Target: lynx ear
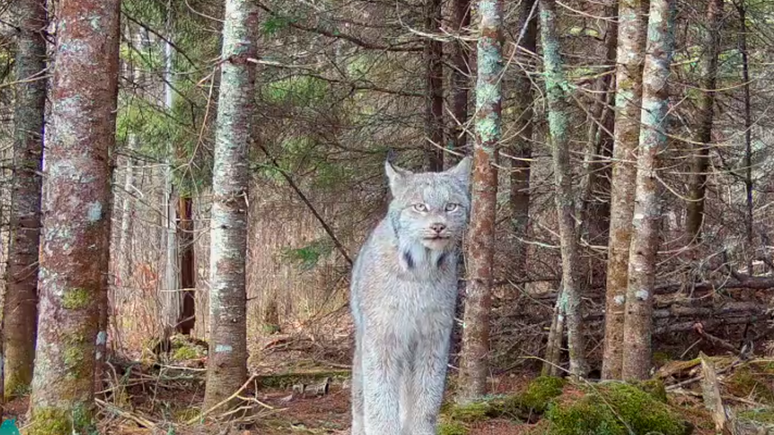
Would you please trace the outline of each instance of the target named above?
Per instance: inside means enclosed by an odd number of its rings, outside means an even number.
[[[446,171],[449,175],[451,175],[461,181],[465,186],[469,185],[470,178],[470,174],[472,163],[472,157],[466,156],[456,165]]]
[[[385,171],[387,175],[389,181],[389,185],[392,192],[395,193],[397,189],[401,187],[404,181],[408,176],[412,174],[410,171],[403,169],[393,165],[388,158],[385,162]]]

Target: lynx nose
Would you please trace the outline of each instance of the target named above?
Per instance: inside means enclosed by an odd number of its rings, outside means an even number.
[[[441,223],[435,223],[431,225],[431,229],[435,232],[439,234],[445,230],[446,229],[446,225]]]

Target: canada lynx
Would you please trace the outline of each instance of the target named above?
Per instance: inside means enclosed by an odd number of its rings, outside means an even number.
[[[445,384],[450,335],[453,326],[457,288],[457,266],[460,242],[467,225],[470,205],[469,188],[470,158],[465,158],[453,168],[441,173],[413,173],[384,162],[393,198],[386,217],[379,223],[361,249],[353,268],[350,305],[355,325],[355,352],[353,364],[352,399],[352,435],[434,435]]]

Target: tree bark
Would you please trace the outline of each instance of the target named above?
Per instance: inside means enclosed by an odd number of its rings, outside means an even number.
[[[658,169],[658,154],[667,144],[666,121],[669,94],[667,85],[673,53],[674,38],[675,0],[652,0],[649,13],[648,38],[643,76],[643,91],[641,116],[642,124],[638,151],[634,217],[632,222],[633,232],[629,257],[629,283],[626,294],[622,375],[624,380],[648,378],[651,363],[652,312],[653,308],[658,240],[658,225],[661,214],[659,186],[656,173]]]
[[[610,218],[607,271],[605,336],[602,379],[620,379],[623,353],[623,333],[625,298],[628,279],[629,248],[631,239],[631,229],[634,206],[635,178],[637,170],[634,153],[638,143],[642,88],[642,66],[644,59],[645,27],[644,11],[639,0],[619,0],[618,11],[618,42],[616,76],[615,122],[611,191]]]
[[[166,157],[166,163],[164,169],[164,217],[162,239],[165,247],[164,280],[161,289],[162,319],[164,331],[173,331],[177,329],[177,324],[182,314],[182,296],[180,292],[180,262],[176,222],[176,211],[175,188],[173,182],[174,145],[171,141],[167,144]],[[171,116],[174,106],[174,91],[172,85],[174,65],[173,61],[172,32],[172,10],[171,1],[167,1],[166,39],[163,43],[164,47],[164,59],[165,63],[163,88],[164,92],[164,107]]]
[[[249,178],[247,155],[251,137],[254,111],[255,64],[247,60],[256,58],[258,18],[257,7],[251,0],[226,0],[224,24],[220,91],[218,106],[213,175],[213,201],[211,218],[210,281],[210,344],[204,405],[205,411],[227,398],[241,387],[247,376],[246,321],[246,291],[245,282],[247,239],[247,199]]]
[[[707,174],[706,173],[709,162],[709,149],[712,138],[713,116],[717,70],[720,33],[723,10],[723,0],[711,0],[707,3],[706,20],[706,25],[702,39],[702,47],[703,51],[700,59],[698,73],[700,77],[699,87],[701,92],[697,105],[697,121],[698,126],[695,141],[701,144],[694,147],[694,152],[692,158],[686,221],[687,240],[691,243],[699,242],[704,216],[704,210]]]
[[[425,117],[426,153],[426,164],[429,171],[437,172],[443,170],[444,154],[443,149],[444,145],[443,122],[443,50],[441,41],[427,37],[424,51],[426,66]],[[442,17],[442,5],[440,0],[425,0],[426,30],[428,34],[436,35],[440,33]]]
[[[586,376],[588,369],[585,358],[585,342],[581,327],[581,301],[579,283],[577,273],[579,266],[579,249],[574,214],[575,210],[570,163],[568,101],[568,84],[564,72],[556,26],[557,26],[556,3],[552,0],[540,0],[540,30],[543,49],[546,87],[546,96],[548,104],[548,119],[555,179],[555,198],[558,216],[562,263],[562,290],[560,298],[560,304],[566,316],[566,326],[569,350],[571,374],[579,377]]]
[[[10,399],[25,394],[32,380],[37,327],[38,301],[37,290],[39,245],[41,218],[41,178],[39,174],[42,162],[46,92],[46,43],[44,35],[47,25],[47,16],[45,0],[20,0],[15,4],[16,24],[19,28],[15,66],[16,80],[23,81],[16,88],[13,160],[13,184],[11,197],[10,236],[7,270],[7,285],[3,309],[4,355],[4,373],[5,397]]]
[[[470,52],[465,41],[461,39],[466,34],[470,23],[470,0],[454,0],[454,10],[453,21],[460,39],[455,40],[452,47],[452,68],[450,74],[452,101],[451,112],[453,116],[450,143],[453,151],[467,153],[467,143],[468,135],[464,128],[468,118],[468,92],[470,85]],[[453,167],[460,159],[452,154],[446,154],[446,167]]]
[[[471,225],[468,234],[466,260],[468,276],[464,322],[460,391],[457,400],[463,403],[473,400],[486,392],[488,369],[489,337],[489,313],[491,306],[491,288],[493,280],[493,271],[497,184],[497,154],[502,132],[501,125],[501,104],[502,98],[501,75],[503,68],[502,50],[503,0],[479,0],[478,7],[481,14],[480,29],[477,52],[476,117],[475,122],[474,165],[472,179]]]
[[[753,214],[754,210],[753,195],[752,160],[752,122],[749,65],[747,43],[747,29],[745,0],[740,0],[736,6],[739,16],[740,23],[739,42],[739,47],[742,57],[742,77],[744,93],[745,144],[744,166],[745,168],[745,198],[746,202],[745,217],[745,233],[747,245],[747,252],[752,252],[753,240]],[[747,262],[748,275],[753,275],[751,255]]]
[[[525,274],[527,262],[527,245],[521,241],[527,236],[529,220],[530,192],[530,163],[532,156],[533,115],[533,96],[532,83],[527,73],[533,63],[531,54],[536,53],[537,31],[537,15],[534,10],[535,0],[525,0],[520,3],[517,29],[520,33],[524,29],[523,37],[518,45],[516,58],[522,66],[516,66],[519,70],[514,87],[514,110],[520,114],[515,129],[520,133],[513,148],[513,157],[510,161],[511,169],[510,190],[511,226],[515,238],[514,245],[516,251],[513,256],[512,267],[513,273],[520,277]]]
[[[40,300],[40,320],[31,401],[32,424],[28,433],[35,435],[66,435],[93,432],[95,350],[99,324],[99,302],[107,287],[106,259],[109,255],[109,204],[110,198],[109,153],[115,142],[119,39],[120,0],[65,0],[58,4],[57,44],[52,96],[52,130],[45,153],[45,180],[43,202],[43,226],[39,278]]]

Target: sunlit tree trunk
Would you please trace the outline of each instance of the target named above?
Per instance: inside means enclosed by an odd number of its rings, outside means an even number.
[[[706,23],[702,40],[702,51],[698,71],[700,78],[699,86],[701,93],[697,102],[697,128],[695,140],[699,145],[695,146],[692,158],[686,221],[687,240],[692,243],[699,240],[704,219],[704,210],[709,151],[712,135],[713,120],[719,44],[719,40],[723,10],[723,0],[709,0],[707,4]]]
[[[468,97],[470,85],[470,50],[467,46],[468,42],[458,38],[452,45],[450,81],[452,124],[449,141],[451,147],[455,152],[466,153],[468,135],[465,131],[465,124],[468,119]],[[470,25],[470,0],[454,0],[453,7],[453,24],[460,38],[468,35],[468,29]],[[446,154],[446,167],[452,167],[460,160],[452,154]]]
[[[426,145],[426,162],[428,170],[436,172],[443,170],[444,155],[443,150],[444,145],[443,104],[444,100],[443,91],[443,53],[442,42],[432,38],[428,38],[425,44],[426,79],[425,102],[425,125]],[[442,5],[441,0],[425,0],[426,30],[428,34],[439,35],[442,22]]]
[[[527,259],[527,245],[522,241],[527,235],[529,220],[530,192],[530,162],[532,157],[533,113],[533,106],[534,100],[532,82],[526,73],[532,69],[532,54],[536,52],[537,30],[537,12],[534,7],[536,0],[525,0],[520,3],[517,32],[523,32],[523,36],[518,45],[518,52],[516,58],[521,65],[514,66],[518,72],[514,89],[514,109],[519,115],[515,128],[519,132],[513,148],[513,155],[514,159],[510,160],[511,171],[510,198],[512,234],[518,239],[514,241],[515,252],[510,266],[516,276],[523,277],[526,271]]]
[[[46,0],[18,0],[14,5],[18,30],[15,76],[20,82],[16,87],[13,162],[13,182],[11,203],[10,236],[7,270],[8,279],[3,310],[5,397],[11,398],[27,392],[32,380],[37,324],[38,305],[37,287],[38,257],[41,217],[41,178],[39,174],[42,158],[44,121],[46,94],[46,41],[44,35],[47,25]]]
[[[164,278],[161,296],[163,328],[168,332],[173,331],[177,328],[181,315],[181,300],[179,273],[179,257],[176,218],[177,203],[173,181],[174,144],[170,137],[167,147],[166,154],[167,158],[164,170],[164,207],[163,240],[165,248]],[[172,42],[172,3],[168,0],[167,5],[166,39],[164,43],[164,105],[168,113],[172,116],[174,105],[174,91],[172,86],[174,62]]]
[[[250,0],[226,0],[223,39],[220,91],[218,103],[213,175],[213,200],[210,229],[210,329],[209,352],[204,407],[205,411],[227,398],[237,390],[246,379],[246,291],[245,282],[247,237],[248,147],[251,138],[254,109],[255,64],[249,61],[256,58],[258,17],[256,4]]]
[[[656,173],[658,169],[658,154],[667,144],[666,121],[668,106],[668,84],[674,41],[675,0],[652,0],[650,6],[645,65],[643,75],[643,90],[641,119],[642,123],[638,150],[634,216],[632,222],[633,232],[629,257],[628,284],[624,325],[622,379],[644,379],[648,377],[651,364],[651,352],[652,316],[658,242],[658,229],[661,216],[660,197],[660,188]]]
[[[645,20],[641,2],[637,0],[618,0],[618,41],[616,79],[615,117],[608,253],[605,319],[605,335],[602,379],[619,379],[621,375],[625,298],[628,281],[628,267],[632,220],[634,207],[635,178],[637,170],[634,153],[638,144],[642,89],[642,66],[644,61],[645,37]]]
[[[473,157],[471,221],[468,233],[466,260],[467,278],[460,388],[458,402],[467,402],[486,393],[486,381],[488,372],[489,336],[489,313],[491,306],[491,291],[493,266],[497,184],[497,150],[501,136],[501,102],[502,98],[501,77],[503,68],[502,57],[502,38],[503,0],[480,0],[477,7],[480,12],[480,33],[477,48],[477,67],[475,137]]]
[[[566,324],[570,361],[570,372],[576,376],[585,376],[588,370],[585,358],[585,342],[581,325],[581,303],[579,283],[577,275],[579,264],[578,242],[574,214],[575,210],[570,163],[568,105],[568,84],[564,72],[556,26],[557,18],[554,0],[540,0],[540,29],[545,69],[546,95],[548,106],[548,118],[555,179],[555,191],[562,259],[562,289],[560,293],[560,304],[566,315]]]
[[[93,432],[95,351],[99,324],[99,305],[107,286],[107,259],[109,255],[109,208],[110,194],[109,153],[115,142],[119,38],[119,0],[63,0],[57,6],[57,43],[52,95],[52,129],[45,152],[44,166],[43,227],[41,238],[39,284],[40,294],[40,320],[31,401],[32,423],[27,433],[35,435],[67,435]]]

